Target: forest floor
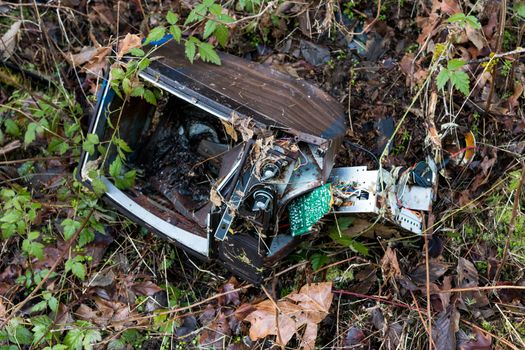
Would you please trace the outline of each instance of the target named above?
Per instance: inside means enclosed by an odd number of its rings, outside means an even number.
[[[523,185],[525,174],[524,58],[525,2],[500,0],[266,1],[261,0],[203,1],[186,0],[174,1],[53,0],[26,2],[0,2],[0,259],[0,349],[155,349],[188,348],[219,349],[313,348],[326,349],[525,349],[525,225]],[[412,166],[429,155],[447,155],[452,161],[440,174],[436,198],[426,224],[426,236],[376,230],[361,235],[362,226],[347,222],[341,229],[352,239],[335,241],[325,234],[332,226],[328,222],[322,232],[276,265],[260,288],[237,279],[214,262],[198,262],[170,243],[126,219],[76,180],[75,173],[81,152],[97,145],[86,133],[104,77],[121,52],[127,33],[144,37],[160,28],[181,32],[183,38],[193,37],[227,52],[309,81],[340,101],[347,110],[347,132],[335,166],[373,165],[368,153],[352,144],[375,152],[381,147],[376,126],[379,120],[394,120],[395,136],[387,156],[381,158],[383,166]],[[264,303],[275,311],[302,305],[290,301],[316,295],[324,308],[308,314],[297,329],[286,325],[283,318],[267,312],[259,323],[247,316]],[[471,149],[452,146],[466,135],[475,136],[474,156],[464,161],[453,159]],[[199,59],[215,60],[213,53],[201,52]]]

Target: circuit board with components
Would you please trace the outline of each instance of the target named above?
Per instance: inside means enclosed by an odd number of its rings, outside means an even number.
[[[293,236],[297,236],[305,234],[309,232],[314,224],[316,224],[322,217],[330,212],[333,202],[331,184],[326,184],[294,200],[288,207],[290,226],[291,232]]]

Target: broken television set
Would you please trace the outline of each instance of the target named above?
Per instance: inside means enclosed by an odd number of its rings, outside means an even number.
[[[93,183],[88,171],[96,167],[103,169],[106,175],[99,178],[106,188],[105,198],[129,218],[168,238],[191,254],[204,259],[215,259],[239,276],[250,281],[259,282],[265,268],[289,253],[305,234],[319,230],[319,220],[328,213],[382,215],[405,230],[420,233],[422,220],[419,210],[428,210],[432,196],[431,186],[422,187],[409,181],[414,170],[404,170],[403,197],[397,197],[399,178],[384,170],[368,170],[364,167],[333,168],[335,155],[346,131],[344,109],[337,101],[315,86],[262,65],[223,53],[220,66],[198,61],[192,64],[184,58],[184,49],[172,40],[156,48],[155,55],[159,58],[139,74],[140,79],[158,89],[160,97],[156,106],[138,97],[121,99],[111,87],[110,81],[103,86],[89,131],[110,147],[102,153],[84,153],[81,158],[79,176],[86,185]],[[117,134],[131,149],[124,166],[137,172],[134,186],[123,191],[110,176],[110,166],[118,153],[111,141]],[[408,197],[416,195],[414,191],[424,192],[425,199],[415,207]],[[430,170],[427,175],[432,183],[435,173]],[[390,192],[391,201],[380,201],[379,197],[388,197]]]

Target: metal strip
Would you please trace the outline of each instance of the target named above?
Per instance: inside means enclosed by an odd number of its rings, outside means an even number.
[[[151,213],[131,199],[115,186],[105,177],[101,177],[101,179],[106,186],[108,190],[106,194],[109,198],[121,205],[123,209],[128,211],[152,227],[185,246],[197,252],[206,256],[209,256],[209,245],[208,238],[201,237],[177,227]]]

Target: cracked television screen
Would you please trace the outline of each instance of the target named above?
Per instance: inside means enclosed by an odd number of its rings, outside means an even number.
[[[258,283],[264,275],[265,269],[292,251],[300,242],[319,230],[321,222],[327,214],[376,216],[386,208],[388,213],[384,218],[405,230],[420,233],[422,220],[420,211],[428,208],[432,195],[430,186],[415,186],[410,182],[415,169],[402,170],[402,182],[384,170],[368,170],[366,166],[333,169],[335,155],[346,130],[344,109],[338,101],[308,82],[288,76],[265,66],[223,53],[219,54],[222,62],[220,66],[197,61],[192,64],[185,59],[183,48],[172,41],[157,48],[155,54],[159,58],[139,74],[139,78],[156,94],[157,104],[152,104],[139,97],[129,97],[124,101],[112,88],[110,77],[103,88],[88,132],[98,135],[100,143],[93,151],[82,155],[79,174],[86,185],[104,184],[105,198],[130,219],[165,237],[194,256],[204,259],[214,259],[242,278]],[[431,185],[434,173],[425,162],[418,168]],[[409,196],[420,198],[424,193],[424,201],[413,207]],[[102,176],[91,176],[94,169],[102,169]]]

